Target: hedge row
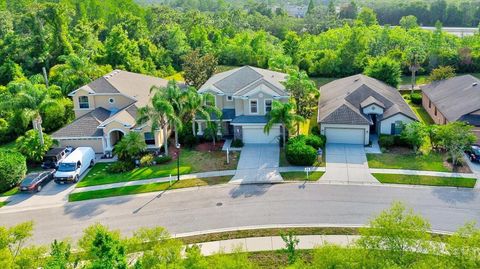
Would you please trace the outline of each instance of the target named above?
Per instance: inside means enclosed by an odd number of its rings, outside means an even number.
[[[311,135],[307,136],[301,135],[293,138],[288,141],[286,147],[285,151],[287,160],[290,164],[294,165],[303,166],[308,166],[313,165],[317,157],[317,149],[324,147],[326,140],[324,136]]]

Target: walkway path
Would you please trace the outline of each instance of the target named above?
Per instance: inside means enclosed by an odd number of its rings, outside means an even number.
[[[270,236],[266,237],[256,237],[216,241],[201,243],[196,243],[201,249],[202,254],[207,256],[215,254],[220,252],[225,253],[232,253],[239,250],[244,252],[265,251],[270,251],[284,249],[285,247],[285,243],[280,236]],[[296,249],[312,249],[318,246],[329,244],[344,246],[350,245],[360,237],[356,235],[302,235],[297,237],[299,243]]]
[[[283,180],[278,170],[280,149],[277,144],[246,144],[242,149],[242,151],[235,175],[229,183],[240,184],[265,183],[278,183],[283,181]]]
[[[341,182],[356,183],[379,183],[370,173],[364,147],[363,145],[339,144],[326,144],[326,171],[321,180],[333,182],[337,181]]]

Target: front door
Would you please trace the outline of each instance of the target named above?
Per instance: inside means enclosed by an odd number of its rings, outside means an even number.
[[[371,125],[370,126],[370,134],[377,134],[377,115],[375,114],[370,114],[373,124]]]

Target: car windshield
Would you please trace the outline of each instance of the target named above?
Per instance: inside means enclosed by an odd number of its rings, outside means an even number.
[[[472,149],[475,155],[480,155],[480,148],[476,147],[473,147]]]
[[[61,163],[60,166],[59,166],[57,171],[66,172],[70,172],[75,171],[76,167],[75,163]]]
[[[30,175],[27,175],[25,179],[22,181],[21,185],[28,185],[35,181],[36,177],[37,179],[38,174],[34,174]]]

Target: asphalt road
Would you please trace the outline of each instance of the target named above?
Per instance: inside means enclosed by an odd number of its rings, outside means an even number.
[[[9,212],[0,208],[0,225],[10,225],[29,220],[35,220],[34,243],[48,243],[55,239],[69,237],[75,239],[81,236],[83,229],[92,224],[98,222],[128,234],[141,227],[150,226],[164,226],[172,233],[180,233],[243,226],[281,224],[348,224],[357,225],[366,224],[371,217],[388,207],[392,201],[402,201],[413,208],[431,221],[433,229],[449,231],[453,231],[471,219],[480,223],[480,192],[472,190],[459,190],[452,188],[414,188],[379,186],[331,185],[315,184],[279,184],[277,185],[227,185],[195,189],[175,191],[161,194],[155,193],[133,196],[126,196],[72,203],[66,205],[18,212]]]

